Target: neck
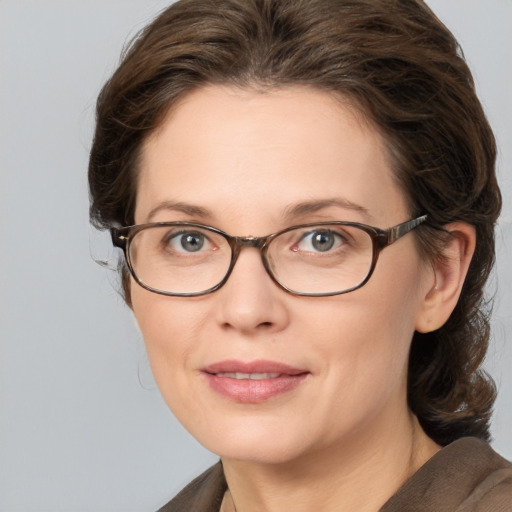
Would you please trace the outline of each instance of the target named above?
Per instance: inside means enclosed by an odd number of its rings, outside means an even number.
[[[223,459],[224,469],[231,495],[227,493],[221,511],[226,512],[281,512],[285,510],[300,512],[319,510],[326,512],[345,510],[357,510],[361,512],[376,512],[400,487],[414,473],[433,455],[438,451],[439,447],[428,438],[413,415],[408,415],[401,425],[394,424],[383,436],[370,429],[359,432],[343,443],[336,446],[327,446],[283,464],[269,464]]]

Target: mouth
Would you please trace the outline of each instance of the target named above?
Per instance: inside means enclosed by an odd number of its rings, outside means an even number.
[[[240,380],[260,380],[273,379],[278,377],[282,374],[276,373],[251,373],[229,372],[222,372],[215,374],[219,377],[223,377],[235,379]]]
[[[310,373],[306,370],[289,366],[278,362],[266,361],[243,362],[239,361],[224,361],[207,366],[201,370],[205,377],[211,389],[224,397],[236,402],[253,404],[263,402],[292,391],[302,384]]]

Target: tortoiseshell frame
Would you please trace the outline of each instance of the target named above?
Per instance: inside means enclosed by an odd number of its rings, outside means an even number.
[[[277,285],[288,293],[300,296],[320,297],[344,294],[355,290],[367,283],[374,271],[380,253],[385,247],[389,246],[427,220],[427,214],[404,222],[385,230],[359,223],[342,221],[311,223],[292,226],[267,236],[259,237],[242,237],[232,236],[212,226],[189,222],[160,222],[135,225],[119,228],[110,228],[113,245],[123,250],[128,268],[135,281],[144,288],[152,292],[168,296],[191,297],[209,294],[221,288],[227,281],[235,265],[242,248],[251,247],[259,249],[261,254],[263,264],[268,274]],[[333,292],[317,293],[296,292],[281,284],[274,275],[271,269],[266,256],[269,245],[273,239],[282,234],[295,229],[327,225],[350,226],[359,228],[369,234],[372,240],[373,247],[372,262],[367,276],[357,285],[345,290]],[[151,287],[139,280],[132,266],[129,249],[131,239],[142,230],[155,226],[177,226],[175,225],[187,226],[198,228],[216,233],[222,236],[227,240],[232,252],[230,265],[224,278],[217,285],[201,292],[185,293],[177,293],[160,290]]]

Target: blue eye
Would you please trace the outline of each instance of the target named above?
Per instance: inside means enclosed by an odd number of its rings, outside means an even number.
[[[205,241],[204,235],[197,233],[191,234],[184,234],[179,237],[182,248],[189,252],[196,252],[202,249],[204,245]]]
[[[342,237],[338,234],[330,230],[318,230],[306,234],[299,242],[297,246],[298,250],[322,252],[327,252],[343,243]]]
[[[168,237],[166,242],[174,251],[192,253],[200,251],[208,246],[209,242],[205,234],[198,232],[181,232],[177,233],[173,233],[172,236]]]
[[[314,233],[311,238],[311,243],[314,248],[319,251],[324,252],[330,250],[334,246],[335,242],[335,238],[333,234],[328,232],[320,232],[318,233]]]

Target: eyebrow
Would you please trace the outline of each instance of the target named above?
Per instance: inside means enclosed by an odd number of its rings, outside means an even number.
[[[329,199],[314,200],[301,202],[297,204],[289,206],[284,210],[284,214],[285,218],[291,218],[316,213],[323,209],[331,207],[336,207],[354,211],[361,214],[367,220],[372,220],[372,216],[369,212],[367,208],[352,202],[344,198],[327,198]]]
[[[286,207],[283,212],[283,218],[290,220],[296,217],[304,216],[315,213],[330,207],[336,207],[354,211],[363,215],[366,220],[372,220],[372,217],[367,208],[352,202],[344,198],[329,198],[325,199],[305,201]],[[209,210],[203,207],[187,203],[170,201],[165,201],[158,204],[151,209],[147,217],[148,223],[158,213],[162,211],[172,211],[186,214],[197,218],[206,219],[210,219],[214,217],[213,213]]]
[[[162,211],[173,211],[183,213],[191,216],[198,217],[204,219],[213,217],[213,213],[205,208],[199,206],[181,202],[165,201],[160,203],[153,207],[150,211],[147,217],[148,222],[158,213]]]

